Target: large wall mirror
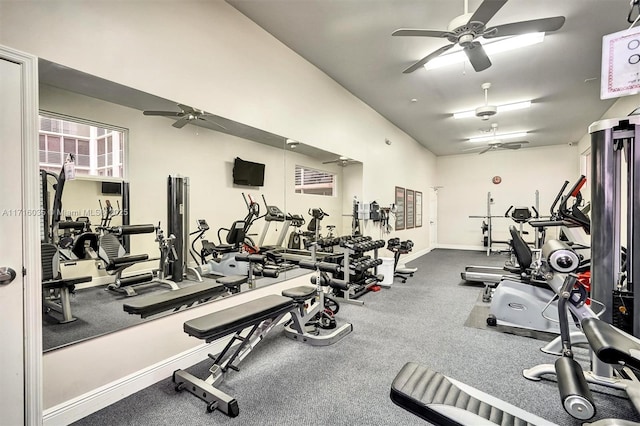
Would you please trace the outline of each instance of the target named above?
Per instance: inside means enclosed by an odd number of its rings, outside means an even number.
[[[80,235],[88,230],[100,236],[106,232],[103,227],[116,228],[123,224],[159,226],[166,240],[170,204],[168,176],[188,177],[188,217],[185,243],[194,253],[184,252],[188,266],[194,269],[201,261],[203,239],[218,246],[218,228],[231,228],[234,222],[248,217],[252,201],[259,209],[247,234],[257,244],[305,248],[301,234],[307,230],[310,208],[322,208],[328,215],[323,221],[323,233],[350,234],[352,201],[362,190],[362,163],[280,136],[181,104],[179,100],[167,100],[42,59],[39,63],[41,124],[40,149],[41,168],[48,170],[41,184],[51,211],[62,161],[73,152],[76,179],[64,181],[60,221],[87,221],[91,224],[82,230],[64,227],[57,229],[56,241],[61,253],[60,271],[64,279],[91,276],[93,280],[78,283],[66,303],[56,291],[45,290],[45,307],[67,303],[74,320],[66,322],[60,312],[47,308],[43,323],[43,348],[47,351],[167,315],[170,311],[144,318],[126,313],[122,306],[137,298],[172,291],[169,285],[138,287],[134,295],[108,289],[115,279],[105,269],[106,262],[99,256],[72,257],[68,252]],[[131,255],[147,254],[150,260],[132,265],[123,271],[123,277],[147,273],[158,267],[162,253],[162,240],[155,229],[151,232],[136,233],[119,239]],[[234,183],[235,158],[264,166],[263,186],[239,185]],[[277,278],[258,277],[254,283],[240,285],[241,292],[309,272],[296,268],[282,268]],[[304,224],[297,221],[265,220],[264,215],[274,206],[288,217],[303,217]],[[176,286],[182,288],[198,284],[195,274],[189,273]],[[221,297],[233,296],[233,292],[226,291],[210,299],[214,302]],[[203,282],[214,281],[218,275],[202,274]],[[43,219],[43,234],[49,231]],[[92,249],[90,239],[83,247]]]

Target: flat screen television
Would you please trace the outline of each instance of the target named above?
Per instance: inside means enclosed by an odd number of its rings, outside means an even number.
[[[119,182],[102,182],[102,191],[101,189],[102,194],[108,194],[121,195],[122,193],[122,184]]]
[[[233,183],[237,185],[254,186],[264,186],[264,179],[265,165],[260,163],[251,162],[243,160],[238,157],[234,159],[233,176]]]

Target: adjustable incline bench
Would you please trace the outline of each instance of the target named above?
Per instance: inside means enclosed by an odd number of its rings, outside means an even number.
[[[175,312],[181,309],[197,305],[227,294],[227,290],[224,285],[217,283],[201,283],[166,292],[157,294],[153,293],[148,295],[140,296],[127,301],[123,306],[124,311],[130,314],[140,315],[143,319],[163,312],[171,310]]]
[[[206,402],[208,413],[218,409],[231,417],[236,417],[239,413],[238,401],[215,387],[222,382],[224,374],[229,368],[238,371],[237,364],[245,358],[249,353],[282,318],[298,307],[292,298],[276,295],[270,295],[184,322],[184,331],[191,336],[204,340],[208,343],[226,336],[235,333],[223,350],[217,357],[209,353],[210,358],[214,359],[214,363],[209,370],[211,374],[204,381],[182,370],[176,370],[173,374],[173,380],[176,391],[186,390]],[[237,340],[241,343],[235,348],[231,348]],[[246,329],[250,330],[243,337],[242,332]]]
[[[240,292],[240,285],[250,281],[250,286],[254,285],[254,264],[263,264],[267,256],[254,254],[240,254],[235,256],[236,261],[249,262],[249,275],[235,275],[218,278],[215,283],[201,283],[158,294],[151,294],[137,297],[123,305],[123,311],[146,318],[170,310],[177,311],[183,308],[187,308],[229,294],[236,294]],[[262,276],[278,278],[278,271],[268,270]]]

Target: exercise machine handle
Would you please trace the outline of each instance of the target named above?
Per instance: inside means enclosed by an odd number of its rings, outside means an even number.
[[[582,174],[576,183],[572,188],[569,193],[569,197],[570,196],[576,197],[579,192],[581,189],[586,183],[586,177]]]
[[[531,206],[532,210],[534,211],[535,215],[534,217],[537,218],[541,217],[539,215],[539,214],[538,210],[533,206]]]
[[[565,181],[553,202],[550,208],[550,213],[553,218],[555,208],[557,204],[560,200],[565,190],[569,183],[569,182],[570,181],[566,180]]]
[[[514,206],[512,204],[505,213],[504,216],[505,217],[509,217],[509,213],[510,213]]]
[[[325,272],[338,273],[340,270],[340,265],[336,263],[324,262],[316,262],[303,260],[298,263],[298,266],[304,269],[319,270]]]

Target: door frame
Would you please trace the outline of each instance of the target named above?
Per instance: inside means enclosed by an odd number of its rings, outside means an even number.
[[[438,200],[438,189],[442,187],[429,187],[429,197],[428,201],[429,209],[429,215],[428,219],[429,223],[429,247],[432,249],[437,248],[438,244],[438,236],[437,232],[438,222],[437,206]],[[435,218],[433,215],[435,211]],[[435,209],[434,208],[434,202],[435,204]],[[433,233],[430,231],[434,231]]]
[[[22,246],[23,272],[22,283],[23,287],[24,347],[24,417],[26,425],[42,425],[43,402],[42,393],[42,317],[41,297],[42,299],[40,248],[40,227],[39,214],[40,210],[38,172],[38,113],[39,109],[38,88],[38,57],[0,45],[0,58],[21,65],[22,121],[22,138],[21,142],[22,162],[20,170],[22,179],[22,228],[23,242]]]

